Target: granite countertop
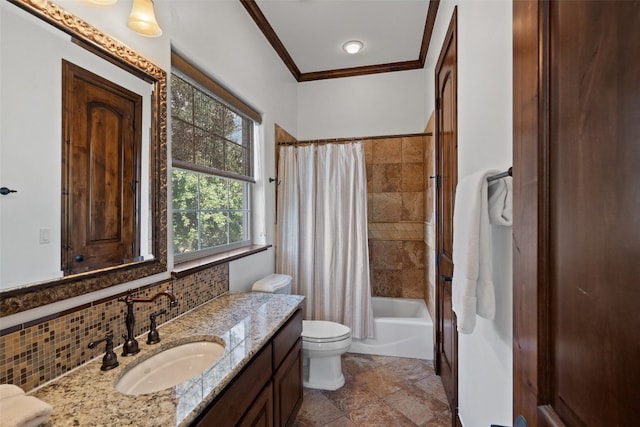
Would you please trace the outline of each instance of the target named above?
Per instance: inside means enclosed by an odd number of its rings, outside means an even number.
[[[100,370],[101,357],[29,393],[53,406],[53,412],[47,426],[86,426],[90,425],[109,426],[122,425],[145,426],[187,426],[221,391],[301,305],[304,297],[295,295],[284,295],[260,293],[227,293],[157,328],[163,341],[155,345],[146,345],[144,337],[138,337],[141,352],[131,357],[122,357],[120,347],[115,350],[121,366],[106,372]],[[177,386],[153,393],[133,396],[123,394],[115,389],[115,384],[122,375],[138,363],[154,354],[172,346],[197,339],[224,341],[225,347],[222,356],[201,374]]]

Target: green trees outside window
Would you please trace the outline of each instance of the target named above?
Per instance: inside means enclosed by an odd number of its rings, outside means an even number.
[[[205,89],[173,72],[171,78],[172,175],[173,248],[176,261],[201,255],[206,255],[250,242],[249,226],[250,222],[249,196],[252,179],[252,146],[254,121],[239,114],[218,100]]]
[[[248,183],[221,177],[217,177],[185,170],[174,169],[172,174],[173,202],[173,240],[174,254],[179,254],[212,248],[245,240],[249,212],[246,208],[245,196],[248,192]]]

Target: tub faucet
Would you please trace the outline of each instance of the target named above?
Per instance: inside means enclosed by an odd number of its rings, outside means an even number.
[[[118,301],[125,302],[127,306],[127,313],[125,321],[127,331],[127,335],[123,335],[124,340],[122,356],[128,356],[137,354],[139,351],[138,343],[134,336],[135,320],[133,305],[138,302],[141,303],[150,303],[152,302],[161,296],[165,296],[170,299],[170,307],[176,307],[178,302],[174,294],[169,289],[156,294],[152,297],[147,299],[143,298],[134,298],[131,291],[128,291],[127,295],[123,298],[118,299]]]

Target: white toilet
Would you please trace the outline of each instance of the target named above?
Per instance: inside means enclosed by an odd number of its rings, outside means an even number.
[[[345,381],[341,365],[341,355],[348,351],[352,341],[350,328],[344,325],[335,322],[315,320],[303,320],[302,342],[303,346],[304,386],[312,389],[336,390],[343,386]],[[280,274],[272,274],[255,282],[252,288],[253,292],[262,292],[284,294],[291,294],[291,276]]]

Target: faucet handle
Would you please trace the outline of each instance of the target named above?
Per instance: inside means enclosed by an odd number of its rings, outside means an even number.
[[[166,314],[167,310],[165,309],[164,309],[151,313],[150,318],[151,319],[153,318],[154,319],[158,316],[165,314]]]
[[[118,366],[117,356],[113,350],[113,341],[114,335],[111,333],[104,336],[106,337],[96,341],[93,341],[88,344],[88,348],[93,349],[99,344],[106,341],[105,354],[102,361],[101,371],[106,371],[114,368]]]
[[[167,313],[166,308],[158,311],[154,312],[149,316],[150,322],[150,329],[148,334],[146,343],[150,345],[155,344],[161,341],[158,330],[157,331],[156,318],[158,316]]]

